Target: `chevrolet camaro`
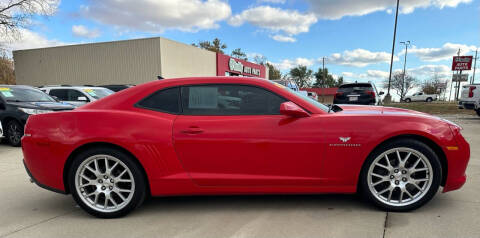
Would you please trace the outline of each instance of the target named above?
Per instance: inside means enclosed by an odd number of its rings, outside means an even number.
[[[390,211],[407,211],[418,208],[431,200],[441,186],[443,192],[459,189],[466,181],[466,169],[470,154],[469,145],[460,133],[461,128],[452,122],[419,112],[396,108],[375,106],[336,105],[326,106],[276,83],[263,79],[232,77],[205,77],[158,80],[124,90],[71,111],[47,113],[29,116],[22,141],[25,167],[33,182],[46,189],[72,195],[79,206],[94,216],[108,218],[123,216],[139,206],[149,196],[211,195],[230,194],[290,194],[359,193],[382,209]]]

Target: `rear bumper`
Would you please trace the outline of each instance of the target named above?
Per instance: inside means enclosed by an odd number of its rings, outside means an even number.
[[[458,107],[461,109],[476,110],[480,108],[479,103],[480,102],[470,101],[459,101],[458,103]]]
[[[66,192],[49,186],[43,184],[38,181],[32,174],[28,168],[24,160],[23,162],[24,166],[26,171],[30,178],[31,182],[36,184],[40,187],[45,189],[48,190],[59,193],[64,194],[66,194]]]

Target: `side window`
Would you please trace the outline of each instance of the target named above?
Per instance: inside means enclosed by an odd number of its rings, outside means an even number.
[[[423,95],[423,93],[418,93],[418,95]]]
[[[159,111],[176,114],[180,113],[180,109],[179,94],[180,89],[177,87],[171,88],[158,91],[140,101],[137,105],[143,108]]]
[[[280,114],[280,104],[287,100],[273,93],[261,88],[243,85],[200,85],[198,86],[192,86],[182,87],[182,103],[183,113],[187,115],[276,115]]]
[[[55,96],[61,101],[68,101],[68,90],[64,89],[51,89],[48,95]]]
[[[82,93],[77,90],[73,89],[69,89],[68,92],[68,100],[66,101],[79,101],[78,99],[79,97],[83,97],[87,98],[88,101],[88,97],[87,97]]]

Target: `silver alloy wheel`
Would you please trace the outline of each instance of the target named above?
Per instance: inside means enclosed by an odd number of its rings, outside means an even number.
[[[118,211],[125,207],[132,199],[135,189],[135,181],[132,173],[128,167],[120,160],[110,155],[94,155],[83,161],[77,169],[75,176],[75,185],[78,195],[86,205],[95,210],[101,212],[109,213]]]
[[[385,204],[392,206],[406,206],[415,203],[425,196],[432,184],[433,178],[433,169],[428,159],[419,151],[409,148],[402,147],[400,148],[394,148],[384,152],[375,158],[368,171],[368,186],[371,193],[380,201]]]

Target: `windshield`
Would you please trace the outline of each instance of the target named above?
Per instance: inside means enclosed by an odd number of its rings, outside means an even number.
[[[299,96],[312,105],[322,110],[327,112],[329,111],[329,107],[309,97],[307,93],[302,93],[302,91],[294,91],[291,89],[275,82],[273,82],[269,80],[269,82],[270,82],[277,85],[277,86],[286,90]]]
[[[0,87],[0,96],[7,101],[14,102],[55,102],[55,100],[51,97],[42,91],[31,88],[6,87]]]
[[[96,99],[99,99],[105,97],[114,93],[115,92],[109,89],[103,88],[89,88],[82,90],[92,97]]]

